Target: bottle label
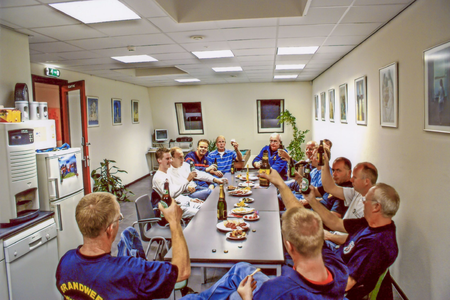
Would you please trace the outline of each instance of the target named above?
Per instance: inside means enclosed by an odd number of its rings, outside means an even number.
[[[307,191],[310,184],[309,180],[307,178],[303,177],[301,186],[301,190],[302,192],[306,192]]]
[[[270,169],[260,169],[259,172],[261,174],[265,173],[269,175],[270,173]]]

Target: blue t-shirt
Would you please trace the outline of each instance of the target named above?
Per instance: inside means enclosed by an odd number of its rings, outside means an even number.
[[[319,201],[328,209],[328,210],[339,213],[342,217],[344,216],[348,208],[345,204],[343,199],[340,199],[330,194],[326,193],[323,187],[319,187],[318,189],[319,193],[323,195],[323,199]],[[345,187],[351,187],[353,186],[350,180],[338,186]]]
[[[270,148],[270,146],[265,146],[260,152],[258,156],[255,157],[252,163],[253,164],[262,160],[264,150],[268,151],[269,160],[269,164],[271,168],[275,169],[281,176],[285,181],[287,179],[287,175],[288,167],[287,162],[283,160],[279,155],[278,157],[278,150],[272,152]]]
[[[344,226],[349,235],[345,243],[339,247],[337,251],[347,266],[349,271],[349,276],[356,280],[355,287],[363,285],[363,289],[362,294],[368,294],[375,286],[380,276],[385,272],[387,268],[393,264],[398,254],[398,248],[396,238],[396,227],[393,221],[389,224],[384,226],[375,228],[369,227],[368,223],[364,217],[360,219],[344,219]]]
[[[199,158],[196,151],[190,151],[185,157],[185,161],[189,163],[192,161],[194,162],[195,169],[201,171],[205,171],[207,167],[209,167],[210,164],[208,162],[207,157],[209,153],[208,151],[202,158]]]
[[[215,150],[209,153],[207,158],[209,165],[213,164],[215,159],[217,159],[218,169],[218,171],[220,171],[225,174],[226,173],[231,171],[231,168],[232,162],[236,160],[237,156],[236,151],[232,150],[225,149],[224,153],[223,154],[221,158],[221,156],[217,150]]]
[[[341,258],[334,253],[327,247],[323,247],[322,254],[325,265],[332,275],[333,281],[327,284],[319,285],[312,283],[306,279],[291,267],[287,266],[282,266],[282,275],[278,277],[266,281],[256,293],[253,298],[254,300],[263,299],[277,300],[278,299],[316,299],[343,299],[348,278],[348,271]]]
[[[92,257],[83,256],[79,251],[80,245],[78,249],[74,249],[67,252],[61,259],[57,268],[56,275],[56,285],[61,294],[72,299],[105,299],[148,299],[165,298],[169,297],[175,285],[178,274],[178,268],[167,262],[149,262],[143,259],[128,256],[118,257],[111,256],[110,253]]]

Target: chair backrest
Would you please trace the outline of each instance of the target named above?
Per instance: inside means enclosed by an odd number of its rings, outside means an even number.
[[[147,194],[146,194],[139,197],[135,200],[135,203],[137,218],[138,221],[145,219],[152,218],[156,217],[155,216],[149,195]],[[146,238],[145,233],[147,229],[148,231],[150,225],[149,223],[147,224],[139,224],[139,228],[141,237],[142,240],[146,241],[150,240]]]
[[[386,269],[386,271],[380,276],[378,281],[374,289],[370,292],[368,296],[368,300],[376,300],[381,287],[383,281],[388,271],[388,269]]]

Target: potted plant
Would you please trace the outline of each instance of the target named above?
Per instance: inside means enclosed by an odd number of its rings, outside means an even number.
[[[310,130],[299,130],[296,124],[296,118],[287,110],[280,114],[277,118],[279,124],[284,123],[292,126],[293,130],[293,137],[291,141],[287,147],[286,147],[289,151],[290,156],[295,160],[298,161],[304,157],[305,153],[302,151],[301,146],[305,141],[305,136]]]
[[[112,160],[104,159],[104,161],[100,163],[101,166],[91,172],[91,176],[94,181],[93,192],[108,192],[115,195],[119,201],[123,201],[127,202],[132,201],[128,198],[130,194],[135,195],[123,185],[121,178],[114,174],[121,173],[128,173],[124,170],[120,170],[118,167],[111,165],[117,161]]]
[[[214,139],[215,140],[210,140],[209,143],[208,147],[208,151],[211,152],[215,150],[216,150],[217,146],[216,148],[216,140]]]

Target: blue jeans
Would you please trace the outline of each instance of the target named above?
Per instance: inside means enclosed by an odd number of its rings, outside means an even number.
[[[202,299],[200,300],[215,299],[213,300],[225,299],[240,300],[241,298],[237,292],[237,289],[240,283],[246,276],[251,274],[256,268],[248,263],[243,262],[236,264],[219,280],[210,288],[198,294],[189,294],[181,299]],[[270,279],[270,278],[261,272],[257,272],[253,277],[257,283],[257,288],[253,291],[253,295],[259,290],[263,283]]]
[[[196,191],[190,194],[189,193],[189,197],[193,198],[197,198],[201,200],[206,200],[206,198],[210,195],[212,191],[211,189],[196,185]]]

